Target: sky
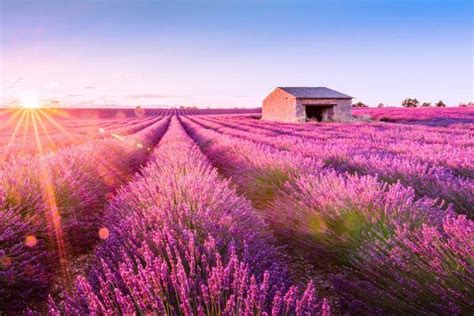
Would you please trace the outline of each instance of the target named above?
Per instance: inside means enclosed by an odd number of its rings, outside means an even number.
[[[325,86],[349,95],[371,106],[379,104],[398,106],[404,98],[415,97],[421,102],[435,102],[441,99],[450,105],[473,101],[473,30],[474,0],[413,0],[253,1],[247,0],[235,1],[81,0],[29,0],[0,0],[0,105],[8,106],[25,97],[36,97],[46,104],[61,106],[137,106],[178,105],[208,107],[259,107],[265,96],[278,86]]]

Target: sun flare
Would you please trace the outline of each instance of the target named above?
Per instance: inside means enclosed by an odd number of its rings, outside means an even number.
[[[20,104],[22,108],[29,109],[36,109],[41,107],[41,105],[38,99],[35,95],[25,95],[20,98]]]

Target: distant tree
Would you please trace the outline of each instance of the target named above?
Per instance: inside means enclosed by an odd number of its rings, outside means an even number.
[[[420,105],[423,107],[430,107],[431,105],[431,103],[429,102],[424,102]]]
[[[379,103],[377,107],[379,108],[383,108],[384,106],[384,104],[383,103]]]
[[[459,105],[459,107],[467,107],[468,105],[466,103],[460,102]]]
[[[436,107],[446,107],[446,104],[441,100],[436,103]]]
[[[402,102],[402,106],[407,107],[418,107],[419,103],[419,101],[415,98],[407,98]]]
[[[360,101],[352,105],[354,107],[363,108],[367,108],[368,106],[362,102],[360,102]]]

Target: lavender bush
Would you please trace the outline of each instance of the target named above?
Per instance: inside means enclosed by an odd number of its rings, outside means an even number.
[[[302,264],[309,264],[332,280],[344,309],[355,312],[370,311],[374,313],[450,313],[461,314],[472,310],[472,305],[464,302],[474,289],[458,281],[469,281],[473,258],[472,245],[464,244],[459,236],[472,241],[472,222],[464,217],[454,215],[453,205],[440,208],[439,201],[425,196],[419,196],[414,188],[403,186],[399,181],[392,184],[381,182],[379,177],[353,175],[329,168],[309,168],[300,162],[298,154],[285,161],[297,172],[279,182],[270,178],[262,179],[261,174],[276,168],[282,172],[287,169],[278,167],[272,162],[274,158],[283,155],[288,151],[270,150],[275,146],[265,146],[239,136],[232,137],[219,133],[214,128],[206,129],[195,120],[183,119],[186,128],[202,147],[205,153],[223,169],[264,214],[278,239],[292,250],[294,260],[303,256]],[[263,181],[275,191],[265,199],[253,193],[255,180]],[[437,233],[436,241],[438,252],[418,249],[434,240],[427,232]],[[405,266],[393,264],[396,254],[404,258]],[[446,230],[446,223],[459,223],[458,229]],[[266,160],[260,170],[255,169],[256,161]],[[407,285],[415,282],[424,282],[422,286],[412,286],[410,291]],[[435,259],[436,265],[425,263]],[[383,299],[378,300],[375,289]],[[466,203],[467,208],[473,204]]]
[[[193,119],[193,122],[207,128],[254,142],[260,143],[302,156],[321,160],[325,166],[337,169],[341,172],[347,172],[379,176],[380,179],[390,183],[395,183],[399,181],[405,185],[413,187],[419,196],[430,196],[454,204],[456,210],[460,213],[465,213],[470,217],[474,216],[472,205],[474,205],[474,179],[457,175],[459,169],[452,170],[443,166],[439,163],[425,162],[410,156],[399,155],[401,150],[405,151],[411,145],[410,152],[427,152],[427,149],[411,142],[409,146],[399,142],[391,150],[387,141],[381,142],[353,140],[349,142],[331,140],[329,144],[327,139],[314,141],[306,137],[281,135],[276,128],[270,132],[266,130],[260,130],[255,127],[243,128],[239,125],[227,122],[221,123],[222,119]],[[469,156],[470,147],[451,151],[450,155],[457,157]],[[474,162],[473,158],[466,158],[463,163],[472,166]],[[461,172],[468,174],[471,172],[464,167]],[[450,150],[446,145],[444,150]],[[444,156],[439,159],[445,161]]]
[[[127,180],[145,160],[148,146],[152,146],[166,130],[168,119],[163,119],[125,140],[119,140],[112,138],[105,140],[96,140],[78,147],[71,147],[58,152],[36,157],[22,157],[12,161],[5,167],[0,170],[0,183],[3,193],[0,209],[2,224],[6,235],[2,237],[2,253],[1,260],[8,262],[13,259],[13,264],[2,265],[3,282],[8,284],[8,295],[1,296],[0,309],[5,310],[18,309],[20,305],[15,302],[22,302],[23,307],[30,303],[32,297],[39,300],[47,295],[46,291],[37,291],[52,286],[51,272],[46,277],[42,274],[53,271],[55,278],[63,278],[63,282],[67,282],[67,261],[88,251],[99,239],[98,231],[101,226],[103,206],[107,203],[107,195]],[[25,237],[30,236],[37,242],[27,247]],[[144,144],[140,148],[136,146],[137,142]],[[35,260],[37,256],[48,260]],[[9,226],[16,227],[12,231]],[[15,296],[15,300],[8,299]],[[35,264],[30,264],[31,259]]]
[[[320,123],[294,124],[260,121],[256,114],[232,115],[225,111],[182,109],[78,112],[73,115],[96,115],[94,120],[71,120],[62,122],[72,138],[68,139],[47,125],[39,134],[45,145],[42,154],[22,143],[8,144],[13,126],[6,126],[0,132],[0,146],[6,159],[0,166],[0,313],[95,315],[128,314],[217,315],[325,315],[331,314],[410,315],[469,315],[473,313],[473,277],[474,143],[469,109],[421,109],[409,110],[381,109],[383,121],[343,123]]]
[[[69,314],[98,313],[148,313],[152,312],[189,315],[196,314],[260,314],[264,312],[276,315],[284,313],[301,315],[319,313],[311,282],[302,293],[294,286],[290,286],[286,277],[284,261],[265,225],[254,212],[247,201],[235,195],[228,182],[220,180],[215,170],[186,135],[177,120],[173,119],[168,132],[160,143],[152,161],[142,172],[143,176],[121,191],[108,210],[107,226],[111,235],[96,254],[100,259],[88,276],[78,278],[74,293],[62,304],[51,303],[50,313],[63,311]],[[329,308],[326,302],[322,302],[321,313],[328,315]]]

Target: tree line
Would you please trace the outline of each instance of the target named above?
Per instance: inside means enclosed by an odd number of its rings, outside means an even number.
[[[405,98],[407,99],[403,100],[401,105],[404,107],[410,108],[417,107],[431,107],[433,103],[429,102],[424,102],[420,103],[416,98]],[[352,107],[361,108],[365,108],[369,107],[368,105],[360,101],[358,102],[353,104]],[[441,100],[440,100],[433,105],[436,107],[446,107],[446,104]],[[377,107],[382,108],[380,107],[384,107],[384,103],[379,103]],[[467,106],[469,106],[461,102],[460,107]]]

